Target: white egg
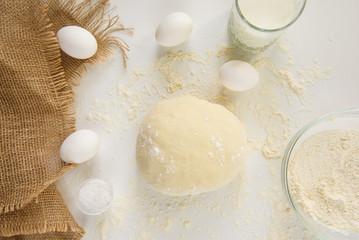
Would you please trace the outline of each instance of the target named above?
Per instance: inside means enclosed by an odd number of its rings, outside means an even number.
[[[166,16],[162,21],[161,21],[157,27],[156,34],[155,34],[158,44],[164,47],[173,47],[181,44],[186,41],[189,37],[193,29],[193,24],[191,18],[187,14],[180,12],[176,12]]]
[[[254,87],[258,83],[259,79],[259,75],[257,71],[253,66],[246,62],[238,60],[232,60],[222,65],[219,76],[221,82],[223,86],[230,90],[239,92],[240,91],[245,91],[250,89]]]
[[[97,152],[99,148],[100,143],[98,135],[94,131],[86,129],[82,129],[84,130],[79,130],[73,133],[66,138],[62,144],[60,150],[60,158],[64,161],[68,163],[81,163],[86,161],[92,158]]]
[[[67,54],[72,57],[78,59],[86,59],[92,57],[96,52],[98,47],[97,42],[94,36],[90,32],[83,28],[78,26],[65,26],[58,31],[56,35],[57,35],[58,40],[60,48]]]

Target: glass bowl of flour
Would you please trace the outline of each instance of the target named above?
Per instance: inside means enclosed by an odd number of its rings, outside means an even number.
[[[283,157],[282,166],[282,184],[289,204],[297,216],[306,226],[311,231],[319,238],[323,240],[359,240],[359,109],[348,109],[327,114],[312,121],[296,133],[289,143]]]
[[[80,186],[78,190],[77,198],[76,203],[79,209],[84,213],[88,215],[97,215],[101,214],[107,210],[110,206],[113,200],[113,189],[111,185],[105,181],[101,179],[94,178],[90,178],[83,182]]]

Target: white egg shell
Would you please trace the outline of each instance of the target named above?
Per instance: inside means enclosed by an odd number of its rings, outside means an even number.
[[[96,52],[98,47],[96,39],[90,32],[83,28],[78,26],[65,26],[58,31],[56,35],[58,39],[59,45],[62,50],[71,57],[79,59],[86,59],[92,57]]]
[[[232,60],[222,65],[219,76],[221,82],[223,86],[230,90],[239,92],[240,91],[245,91],[250,89],[254,87],[258,83],[259,79],[259,75],[257,71],[253,66],[246,62],[238,60]]]
[[[173,47],[181,44],[187,40],[191,34],[193,29],[193,24],[191,18],[187,14],[180,12],[176,12],[166,16],[162,21],[161,21],[157,27],[155,36],[158,44],[164,47]]]
[[[94,131],[86,129],[82,129],[75,132],[68,136],[64,141],[61,146],[60,151],[60,158],[64,161],[68,163],[81,163],[86,161],[92,158],[97,152],[99,148],[100,143],[98,135]]]

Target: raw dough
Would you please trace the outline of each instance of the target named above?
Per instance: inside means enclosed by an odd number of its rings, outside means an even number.
[[[243,157],[246,144],[246,139],[243,125],[235,115],[221,105],[215,104],[189,96],[185,96],[162,102],[155,106],[143,121],[137,139],[136,159],[141,174],[147,183],[156,190],[165,194],[177,196],[200,193],[215,190],[224,186],[232,180],[243,166]]]

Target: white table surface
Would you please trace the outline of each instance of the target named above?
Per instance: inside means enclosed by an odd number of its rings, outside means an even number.
[[[144,115],[149,109],[142,109],[134,120],[129,121],[127,114],[128,102],[116,94],[109,94],[120,85],[124,85],[134,79],[136,71],[144,73],[136,84],[128,90],[135,94],[145,85],[154,82],[153,72],[149,70],[154,60],[168,50],[158,46],[154,38],[154,34],[157,23],[167,14],[177,11],[184,11],[192,17],[194,24],[194,30],[188,42],[172,50],[177,51],[196,52],[212,63],[214,74],[220,66],[221,57],[205,57],[208,50],[217,51],[219,45],[229,45],[226,27],[232,0],[151,0],[111,0],[124,25],[135,29],[133,37],[121,35],[130,45],[128,68],[124,70],[119,52],[108,58],[107,62],[89,68],[89,73],[84,75],[81,86],[75,88],[77,129],[88,128],[97,132],[101,138],[101,146],[97,155],[87,163],[82,165],[66,174],[58,181],[59,188],[76,220],[88,232],[83,239],[147,239],[164,240],[189,239],[193,240],[212,239],[224,240],[285,239],[315,239],[288,209],[280,183],[280,159],[268,159],[263,156],[260,149],[253,149],[248,157],[244,177],[236,179],[228,186],[217,191],[192,197],[176,198],[167,197],[153,191],[146,186],[138,175],[135,160],[135,144],[138,127]],[[359,68],[357,59],[359,39],[358,15],[359,1],[353,0],[308,0],[306,8],[299,20],[291,26],[282,38],[281,43],[269,49],[264,55],[269,57],[275,66],[282,69],[287,68],[294,76],[298,68],[318,66],[322,70],[329,67],[332,71],[322,79],[313,79],[313,84],[307,86],[307,92],[304,99],[311,111],[303,111],[303,105],[298,99],[289,104],[282,86],[277,85],[279,97],[276,107],[290,118],[291,135],[306,122],[323,114],[340,109],[359,107]],[[99,216],[87,216],[79,212],[75,204],[76,192],[80,182],[91,177],[98,177],[106,180],[113,185],[115,198],[120,201],[105,213]],[[240,112],[239,117],[246,125],[248,136],[258,141],[267,135],[260,120],[248,110]],[[117,120],[88,120],[89,113],[99,113],[108,117],[122,116]],[[152,106],[161,99],[154,94],[146,106]],[[186,93],[179,91],[167,97],[173,97]],[[104,233],[99,235],[99,229],[107,224],[108,230],[102,228]],[[269,79],[260,77],[262,84]],[[155,83],[161,85],[167,84],[160,80]],[[287,65],[291,58],[294,66]],[[282,45],[287,47],[289,51],[283,51]]]

